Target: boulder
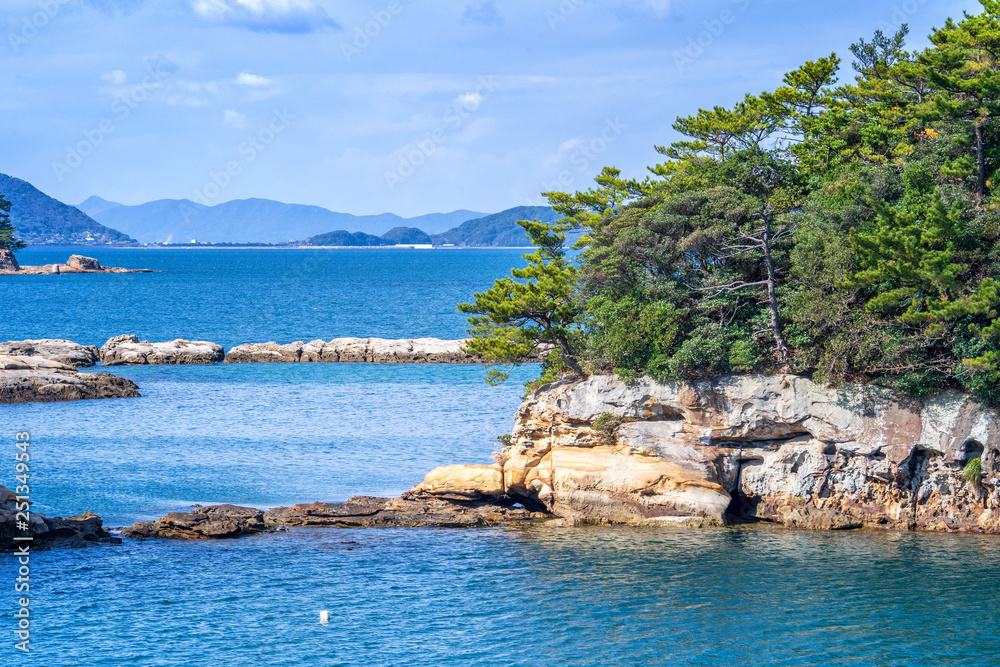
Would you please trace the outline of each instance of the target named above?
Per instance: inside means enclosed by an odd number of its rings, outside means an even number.
[[[101,271],[103,267],[100,264],[98,260],[89,257],[73,254],[67,261],[65,266],[82,271]]]
[[[166,342],[152,343],[148,341],[140,341],[136,335],[124,335],[110,338],[100,349],[100,360],[105,366],[126,365],[166,365],[189,364],[212,364],[222,361],[225,357],[222,346],[210,342],[179,339]]]
[[[29,356],[45,358],[78,368],[94,366],[99,360],[99,349],[95,346],[85,346],[67,340],[57,339],[28,339],[30,340],[0,342],[0,355],[15,356]]]
[[[23,516],[18,517],[18,511],[24,509],[23,505],[19,508],[16,494],[0,484],[0,551],[13,550],[26,544],[32,548],[65,546],[76,547],[99,542],[120,543],[121,539],[113,537],[104,529],[101,518],[89,511],[77,516],[66,518],[49,518],[42,514],[29,510],[27,525],[22,524]],[[30,541],[14,539],[30,537]]]
[[[0,355],[0,404],[67,401],[89,399],[139,397],[138,387],[132,381],[105,373],[82,373],[67,365],[41,357]]]
[[[722,377],[702,382],[658,383],[644,377],[628,383],[611,376],[594,376],[584,380],[564,380],[541,388],[519,408],[511,446],[503,454],[503,488],[510,496],[541,504],[551,514],[579,523],[723,525],[735,522],[761,520],[793,527],[834,530],[861,527],[889,529],[948,530],[1000,533],[1000,517],[993,507],[1000,507],[1000,417],[962,393],[948,390],[921,402],[880,387],[852,385],[829,387],[795,375]],[[961,474],[966,462],[981,455],[985,477],[969,482]],[[466,473],[452,472],[451,477],[460,481]]]
[[[278,363],[299,362],[304,344],[300,341],[290,344],[280,345],[274,342],[251,344],[245,344],[234,347],[224,357],[224,363]]]

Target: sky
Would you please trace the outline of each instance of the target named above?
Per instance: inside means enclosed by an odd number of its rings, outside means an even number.
[[[653,148],[679,139],[671,125],[677,117],[779,86],[783,73],[835,51],[845,59],[841,80],[851,78],[849,45],[879,28],[890,33],[905,21],[911,26],[910,48],[924,48],[931,28],[980,6],[973,0],[290,0],[4,0],[0,9],[0,81],[0,171],[26,180],[59,200],[76,205],[92,195],[126,204],[185,197],[208,205],[255,196],[356,214],[394,213],[405,216],[465,209],[486,212],[546,202],[541,192],[585,190],[604,165],[640,179],[661,158]]]

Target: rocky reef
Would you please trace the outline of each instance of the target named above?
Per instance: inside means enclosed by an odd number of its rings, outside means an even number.
[[[464,340],[445,340],[434,338],[404,339],[358,338],[338,338],[330,341],[317,340],[306,343],[299,341],[288,344],[267,343],[245,344],[234,347],[225,355],[225,363],[277,363],[300,362],[361,363],[481,363],[481,359],[463,351]]]
[[[222,346],[207,341],[190,341],[181,339],[165,342],[140,341],[136,335],[123,335],[109,339],[99,350],[101,363],[106,366],[129,365],[169,365],[192,364],[213,364],[223,360],[224,354]]]
[[[429,493],[500,493],[540,506],[553,515],[578,523],[714,526],[761,520],[798,528],[831,529],[865,528],[1000,533],[1000,418],[960,392],[947,391],[920,402],[879,387],[851,385],[830,387],[796,375],[723,377],[704,382],[660,384],[647,379],[627,383],[610,376],[559,382],[540,389],[519,408],[510,446],[500,456],[494,473],[484,474],[481,466],[452,466],[433,471],[421,486]]]
[[[42,514],[31,511],[27,531],[18,527],[17,514],[17,495],[0,484],[0,551],[11,550],[29,543],[32,548],[58,546],[76,547],[99,542],[113,543],[120,542],[120,538],[114,537],[104,529],[102,519],[91,512],[68,518],[49,518]],[[14,540],[15,537],[31,537],[31,542]]]
[[[275,508],[267,511],[230,505],[217,505],[183,513],[175,512],[154,521],[136,523],[122,530],[122,535],[139,538],[198,539],[220,539],[273,531],[281,527],[331,527],[335,528],[412,527],[462,528],[492,526],[544,518],[545,514],[534,513],[522,507],[513,507],[513,500],[475,494],[449,497],[445,494],[427,494],[414,490],[394,499],[359,496],[342,503],[314,503]]]
[[[81,373],[71,366],[38,356],[0,355],[0,404],[66,401],[89,399],[139,397],[138,387],[132,381],[105,373]]]
[[[13,254],[9,251],[0,250],[0,275],[50,275],[92,273],[148,273],[153,271],[149,269],[130,269],[118,267],[104,267],[96,259],[80,255],[73,255],[64,263],[50,264],[38,266],[19,265]]]

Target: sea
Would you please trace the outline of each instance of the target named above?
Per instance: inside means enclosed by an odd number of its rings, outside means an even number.
[[[965,535],[864,532],[798,532],[762,525],[710,530],[603,527],[574,528],[542,526],[479,529],[299,529],[229,541],[182,542],[151,540],[34,552],[30,562],[31,653],[15,649],[18,562],[13,554],[0,554],[0,665],[51,667],[152,665],[233,666],[470,666],[539,665],[857,666],[994,665],[1000,663],[1000,538]],[[404,492],[438,464],[489,462],[500,435],[510,432],[525,382],[537,376],[537,367],[521,366],[501,388],[486,385],[482,367],[469,365],[255,364],[93,369],[126,377],[138,383],[142,398],[0,406],[0,484],[15,485],[15,433],[29,430],[33,509],[56,517],[95,511],[112,528],[215,502],[268,507]],[[126,332],[153,341],[183,338],[233,344],[355,336],[459,338],[466,322],[455,306],[523,262],[520,250],[284,249],[78,249],[45,247],[19,252],[21,264],[59,263],[74,251],[97,257],[104,265],[155,269],[158,273],[0,277],[0,340],[63,338],[94,345]]]

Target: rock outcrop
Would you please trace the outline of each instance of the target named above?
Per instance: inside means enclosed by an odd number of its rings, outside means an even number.
[[[82,373],[70,366],[37,356],[0,355],[0,404],[67,401],[87,399],[139,397],[138,387],[132,381],[105,373]]]
[[[852,385],[832,388],[795,375],[725,377],[705,382],[660,384],[644,378],[629,384],[609,376],[559,382],[540,389],[519,409],[511,446],[501,454],[503,492],[574,522],[706,526],[761,520],[798,528],[834,529],[869,528],[1000,533],[1000,417],[959,392],[947,391],[920,402],[882,388]],[[429,493],[472,494],[495,485],[493,476],[486,480],[479,467],[454,466],[433,471],[422,486]],[[966,480],[965,467],[978,458],[983,476]]]
[[[342,503],[314,503],[275,508],[265,512],[259,509],[223,505],[204,508],[188,513],[173,513],[151,522],[139,522],[121,531],[124,536],[142,538],[195,539],[222,539],[275,530],[280,527],[322,527],[345,528],[413,527],[463,528],[493,526],[527,521],[546,517],[495,497],[449,498],[439,494],[427,494],[414,490],[394,499],[359,496]]]
[[[40,357],[78,368],[94,366],[98,362],[100,357],[98,348],[94,346],[87,346],[78,344],[71,341],[59,339],[31,339],[29,340],[0,342],[0,355],[15,356]]]
[[[211,342],[177,339],[172,341],[152,343],[148,341],[140,341],[136,335],[124,335],[111,338],[100,348],[100,360],[105,366],[128,365],[167,365],[190,364],[212,364],[222,361],[225,355],[221,346]]]
[[[338,362],[345,363],[480,363],[482,358],[463,352],[464,340],[445,340],[434,338],[403,339],[359,338],[339,338],[328,341],[317,340],[306,343],[299,341],[288,344],[278,344],[274,342],[244,344],[232,348],[225,357],[225,363]]]
[[[8,249],[4,248],[0,250],[0,273],[9,273],[16,272],[20,270],[19,264],[13,252]]]
[[[91,512],[68,518],[49,518],[42,514],[32,511],[28,512],[27,530],[19,526],[17,494],[0,485],[0,551],[9,550],[28,544],[33,548],[59,546],[82,546],[96,542],[120,543],[120,538],[113,537],[104,529],[102,519]],[[16,540],[16,538],[31,537],[30,541]]]
[[[233,538],[251,534],[273,531],[276,527],[265,523],[263,510],[229,505],[219,505],[199,509],[192,512],[174,512],[154,521],[148,522],[138,522],[121,532],[125,536],[142,538],[157,537],[176,539],[216,539]]]
[[[3,255],[4,251],[0,251],[0,275],[53,275],[77,273],[148,273],[153,271],[149,269],[130,269],[118,267],[104,267],[96,259],[79,255],[72,255],[65,263],[36,266],[23,265],[19,266],[12,253],[6,251],[9,255]]]

